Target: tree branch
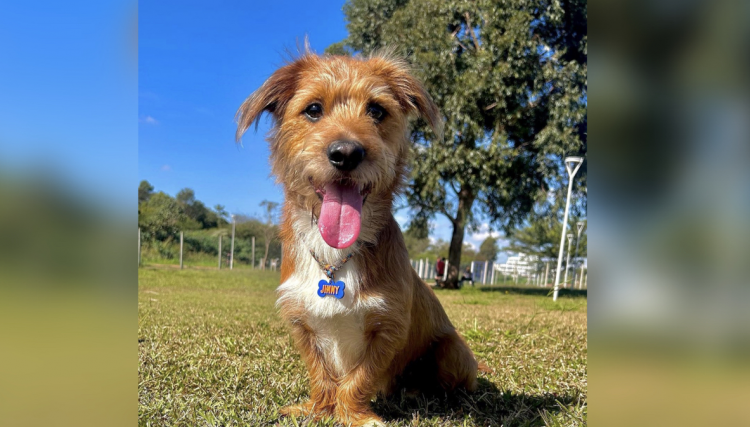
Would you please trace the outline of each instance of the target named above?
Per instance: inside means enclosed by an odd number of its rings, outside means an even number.
[[[465,50],[469,50],[468,49],[465,45],[463,45],[457,35],[461,27],[460,26],[457,26],[451,34],[451,37],[456,39],[457,43]]]
[[[457,197],[459,193],[459,190],[455,188],[454,183],[452,181],[448,181],[448,183],[456,195]]]
[[[444,205],[441,205],[439,209],[439,212],[443,214],[445,216],[450,220],[452,224],[455,224],[456,220],[456,218],[450,215],[450,213],[446,210]]]
[[[470,16],[468,12],[465,12],[464,16],[465,16],[467,24],[467,28],[470,33],[471,36],[476,50],[480,50],[480,46],[477,38],[473,28],[471,24],[471,20]]]

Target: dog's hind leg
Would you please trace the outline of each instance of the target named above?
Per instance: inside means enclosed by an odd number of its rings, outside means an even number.
[[[478,364],[473,354],[464,340],[453,328],[450,332],[442,336],[436,343],[434,348],[438,371],[437,376],[441,386],[445,390],[450,391],[458,387],[462,387],[471,393],[477,390],[477,376]]]

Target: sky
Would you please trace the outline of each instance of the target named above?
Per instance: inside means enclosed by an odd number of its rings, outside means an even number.
[[[133,200],[137,163],[137,128],[134,123],[137,112],[137,56],[136,7],[131,1],[117,0],[105,2],[4,2],[0,15],[0,170],[19,179],[50,177],[76,194],[88,196],[102,206],[137,221]]]
[[[287,51],[295,52],[306,36],[314,51],[322,53],[326,47],[345,38],[347,34],[342,9],[344,2],[317,2],[314,7],[303,1],[255,2],[244,1],[208,3],[165,1],[140,3],[139,8],[138,137],[138,181],[147,180],[158,190],[174,196],[183,187],[193,188],[197,199],[212,207],[220,203],[231,213],[258,215],[261,211],[259,204],[264,200],[283,202],[282,189],[270,175],[269,152],[265,137],[271,122],[265,115],[256,132],[248,131],[239,145],[235,143],[235,112],[245,98],[261,85],[284,61]],[[445,218],[436,218],[430,238],[450,240],[451,227]],[[490,232],[485,224],[479,234],[467,234],[465,241],[477,248]],[[408,211],[396,212],[396,218],[403,227],[408,221]]]

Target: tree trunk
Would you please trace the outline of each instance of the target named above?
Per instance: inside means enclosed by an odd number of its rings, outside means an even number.
[[[447,288],[457,288],[459,280],[462,274],[460,267],[461,255],[466,223],[474,201],[475,197],[468,185],[462,185],[458,195],[458,205],[455,219],[452,219],[453,230],[449,250],[449,262],[450,270],[444,286]]]

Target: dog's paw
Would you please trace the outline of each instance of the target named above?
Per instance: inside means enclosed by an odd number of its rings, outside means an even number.
[[[310,400],[304,403],[286,406],[279,410],[280,415],[284,417],[308,417],[313,420],[317,421],[323,418],[332,416],[333,412],[331,408],[317,406],[313,401]]]
[[[303,417],[307,416],[313,413],[313,404],[310,400],[306,402],[301,404],[290,405],[282,408],[279,412],[282,416],[286,416]]]
[[[386,425],[380,417],[371,412],[364,413],[342,417],[340,413],[338,418],[341,423],[348,426],[365,427],[385,427]]]

